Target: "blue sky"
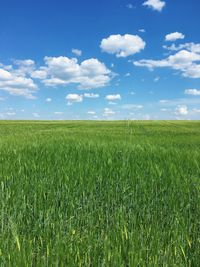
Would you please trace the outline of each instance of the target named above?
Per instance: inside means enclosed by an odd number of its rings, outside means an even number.
[[[47,1],[16,0],[9,0],[1,2],[0,18],[0,119],[95,119],[111,120],[116,119],[200,119],[200,34],[198,29],[200,22],[199,14],[200,4],[198,0],[185,1],[181,0],[108,0],[94,1],[90,0],[80,1],[51,0]]]

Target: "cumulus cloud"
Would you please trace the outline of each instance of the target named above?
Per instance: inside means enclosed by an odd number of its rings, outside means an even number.
[[[87,98],[99,98],[99,94],[89,93],[84,93],[84,97]]]
[[[177,45],[173,44],[169,46],[164,45],[163,48],[168,50],[169,51],[179,51],[183,49],[187,49],[185,50],[196,53],[200,53],[200,45],[199,43],[195,43],[191,42],[190,43],[186,43]]]
[[[117,57],[125,57],[133,55],[140,52],[140,51],[144,49],[146,44],[142,39],[142,38],[137,35],[126,34],[124,35],[116,34],[118,35],[111,35],[107,38],[103,39],[100,46],[103,52],[106,52],[110,54],[116,54]]]
[[[175,41],[179,39],[184,39],[185,37],[185,35],[179,32],[172,32],[174,33],[167,34],[165,37],[165,41]]]
[[[105,65],[105,64],[94,58],[88,59],[79,64],[77,58],[70,58],[61,56],[59,57],[45,57],[44,59],[46,66],[39,69],[36,74],[40,74],[35,76],[35,77],[41,78],[42,82],[47,86],[55,87],[58,86],[66,86],[70,84],[77,84],[79,89],[89,89],[103,87],[107,85],[110,81],[112,77],[112,73]],[[44,76],[40,77],[39,76]]]
[[[200,96],[200,90],[194,89],[186,89],[185,92],[186,96],[187,95]]]
[[[185,105],[179,105],[175,110],[175,114],[178,115],[186,115],[190,112],[188,112],[188,107]]]
[[[76,102],[82,102],[84,98],[88,98],[93,99],[99,98],[99,94],[89,93],[85,93],[83,94],[69,94],[66,96],[66,100],[68,100],[68,105],[71,105]]]
[[[144,6],[146,6],[154,10],[158,11],[162,11],[162,10],[165,6],[166,5],[165,1],[157,0],[148,0],[144,2],[143,5]]]
[[[50,98],[46,98],[46,102],[51,102],[53,100]]]
[[[23,60],[13,60],[13,65],[15,66],[19,66],[17,67],[19,68],[14,70],[17,71],[20,69],[20,70],[24,70],[24,73],[29,72],[30,72],[35,69],[35,61],[31,59],[27,59]],[[6,67],[8,67],[8,69],[13,69],[13,67],[14,66],[10,65]]]
[[[14,62],[16,65],[23,66],[27,66],[25,67],[30,66],[34,66],[35,64],[36,63],[32,60],[30,59],[26,59],[24,60],[14,60]]]
[[[17,67],[9,66],[5,66],[1,63],[0,72],[0,90],[6,91],[7,92],[11,95],[20,96],[22,96],[29,99],[33,99],[35,98],[34,94],[37,90],[38,88],[36,84],[34,82],[29,76],[29,75],[33,68],[34,64],[34,62],[30,60],[26,60],[28,61],[15,61],[17,62],[13,63],[17,65]]]
[[[66,100],[68,100],[68,104],[72,104],[76,102],[82,102],[83,100],[83,95],[75,94],[69,94],[66,96]]]
[[[160,60],[143,59],[138,61],[135,61],[133,64],[136,66],[142,67],[146,67],[152,70],[156,68],[161,68],[166,67],[171,68],[175,70],[179,70],[182,74],[183,76],[193,78],[200,78],[200,64],[197,63],[200,61],[200,53],[196,53],[191,51],[186,50],[182,50],[175,53],[177,54],[171,55],[167,58]]]
[[[16,68],[11,65],[9,66],[5,66],[9,69],[6,70],[9,70],[16,75],[26,77],[24,76],[30,75],[34,71],[36,66],[35,65],[35,61],[34,61],[30,59],[27,59],[23,60],[14,60],[13,63],[14,66],[18,66]]]
[[[121,100],[121,95],[120,94],[116,94],[114,95],[108,95],[104,98],[107,100],[112,101],[117,100]]]
[[[82,51],[78,49],[74,49],[73,47],[72,52],[72,53],[76,55],[77,56],[81,56],[82,55]]]
[[[47,77],[47,68],[45,67],[40,67],[39,69],[35,70],[34,69],[31,73],[31,78],[42,80],[46,79]]]
[[[200,78],[200,65],[198,64],[191,64],[191,66],[187,69],[186,70],[184,74],[182,74],[186,77],[195,78]]]

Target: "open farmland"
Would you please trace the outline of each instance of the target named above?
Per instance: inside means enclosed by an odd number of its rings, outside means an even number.
[[[150,267],[163,266],[199,266],[200,258],[200,122],[172,121],[152,121],[86,122],[76,121],[62,122],[0,121],[0,266],[22,267],[27,266],[114,266],[146,266]]]

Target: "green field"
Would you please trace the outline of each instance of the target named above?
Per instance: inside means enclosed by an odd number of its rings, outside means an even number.
[[[179,267],[186,266],[196,267],[200,266],[200,122],[172,121],[153,122],[149,121],[91,122],[87,121],[83,122],[44,122],[0,121],[0,266],[22,267],[27,266],[88,266],[137,267],[175,266]]]

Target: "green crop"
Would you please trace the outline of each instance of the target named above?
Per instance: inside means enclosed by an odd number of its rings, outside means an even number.
[[[22,267],[37,266],[77,266],[134,267],[181,266],[198,267],[200,263],[200,122],[182,121],[140,121],[92,122],[70,121],[66,122],[30,121],[0,121],[0,266]]]

